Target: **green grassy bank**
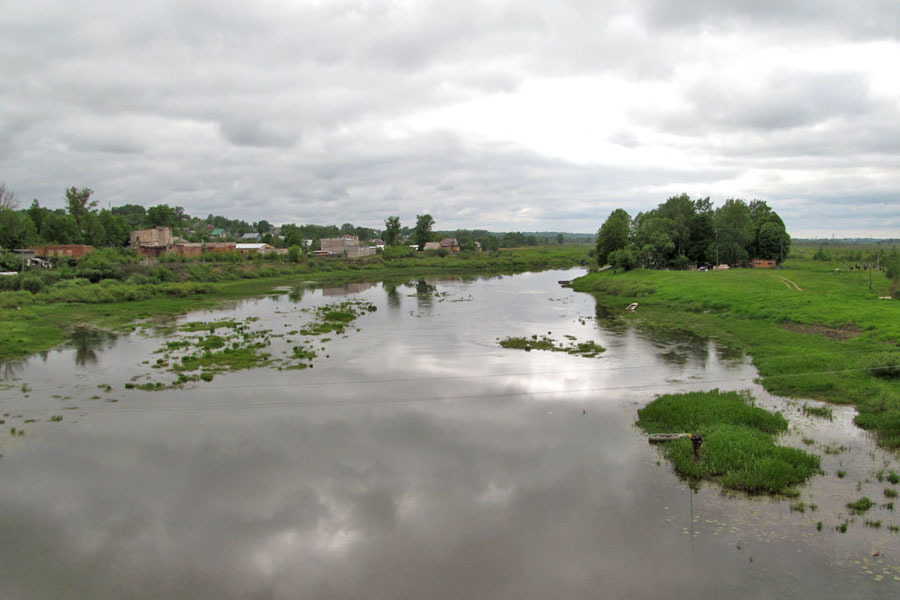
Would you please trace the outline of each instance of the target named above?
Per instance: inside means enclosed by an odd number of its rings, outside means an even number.
[[[24,357],[50,348],[64,341],[70,328],[87,325],[116,330],[129,329],[134,321],[175,315],[220,304],[224,301],[266,293],[274,287],[294,284],[301,280],[334,283],[364,280],[391,280],[400,283],[417,278],[452,274],[469,275],[512,273],[587,265],[590,245],[565,245],[546,247],[506,249],[494,254],[472,254],[461,256],[420,256],[384,260],[379,257],[363,262],[349,262],[333,259],[312,259],[298,263],[263,260],[230,261],[216,264],[194,262],[153,265],[114,265],[95,283],[79,274],[77,266],[68,273],[58,271],[30,273],[20,276],[31,282],[41,280],[27,289],[16,289],[0,292],[0,361]]]
[[[688,332],[716,338],[751,355],[767,390],[780,395],[855,404],[858,410],[857,424],[876,433],[881,446],[900,448],[900,301],[880,298],[890,294],[890,281],[879,271],[870,273],[847,270],[846,265],[801,259],[788,261],[783,269],[734,269],[720,272],[635,270],[623,273],[593,273],[574,281],[574,289],[596,295],[599,315],[614,319],[624,319],[645,328],[676,332]],[[634,301],[640,303],[636,313],[626,313],[623,308]]]

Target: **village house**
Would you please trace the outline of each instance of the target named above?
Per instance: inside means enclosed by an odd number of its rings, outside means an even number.
[[[458,253],[460,250],[459,244],[457,238],[445,238],[438,242],[426,242],[423,248],[424,251],[433,250],[439,250],[443,249],[449,253]]]
[[[239,243],[235,244],[235,250],[245,256],[253,254],[263,254],[273,250],[272,246],[266,243],[263,243]]]
[[[451,253],[458,253],[460,250],[459,241],[455,238],[445,238],[440,241],[440,247],[446,250]]]
[[[93,246],[81,244],[61,244],[57,245],[47,245],[28,248],[39,258],[71,258],[78,259],[94,251]]]
[[[242,242],[247,243],[258,242],[262,240],[262,236],[258,233],[245,233],[240,238]]]
[[[322,238],[320,241],[321,252],[327,252],[329,255],[355,259],[376,254],[375,248],[367,245],[361,245],[358,236],[346,234],[338,238]]]
[[[752,259],[752,268],[776,268],[776,261],[772,259]]]
[[[163,226],[159,226],[149,229],[135,230],[130,233],[130,246],[133,248],[142,247],[157,247],[161,246],[166,247],[171,246],[174,242],[173,234],[171,227]]]
[[[232,252],[236,251],[236,242],[208,242],[203,245],[203,252],[212,252],[223,253]]]
[[[159,226],[149,229],[135,230],[130,233],[130,247],[134,249],[138,255],[147,258],[158,258],[173,248],[174,240],[171,227],[163,226]]]

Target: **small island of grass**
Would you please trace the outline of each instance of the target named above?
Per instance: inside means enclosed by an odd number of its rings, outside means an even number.
[[[537,350],[560,352],[591,358],[596,357],[607,350],[600,345],[592,341],[580,342],[573,342],[568,345],[562,344],[547,336],[532,335],[530,338],[524,337],[510,337],[499,341],[500,346],[504,348],[521,349],[526,351]]]
[[[820,470],[820,458],[799,449],[778,446],[775,442],[775,435],[787,430],[787,420],[779,413],[773,414],[750,404],[748,395],[735,392],[712,391],[661,396],[639,411],[637,425],[649,433],[678,432],[700,432],[704,438],[699,458],[695,458],[690,439],[679,439],[665,444],[663,451],[679,474],[690,479],[716,481],[726,488],[754,494],[766,494],[796,496],[795,486],[804,482]]]

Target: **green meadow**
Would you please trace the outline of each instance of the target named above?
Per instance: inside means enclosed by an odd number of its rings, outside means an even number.
[[[735,269],[714,272],[637,270],[617,273],[610,271],[590,274],[574,281],[574,289],[596,295],[599,314],[631,322],[641,327],[672,332],[689,332],[719,339],[723,343],[750,354],[767,390],[780,395],[855,405],[859,412],[856,424],[875,433],[881,446],[900,448],[900,300],[883,298],[891,293],[891,282],[880,272],[848,271],[848,261],[816,261],[804,258],[788,260],[781,269]],[[625,312],[624,307],[637,301],[637,312]]]

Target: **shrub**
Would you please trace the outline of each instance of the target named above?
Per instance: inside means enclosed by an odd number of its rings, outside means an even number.
[[[304,255],[302,249],[296,245],[292,245],[288,250],[287,256],[289,261],[295,263],[300,263]]]
[[[416,256],[416,252],[414,249],[407,246],[386,246],[381,255],[382,258],[387,261],[402,258],[406,258]]]
[[[44,282],[39,276],[33,275],[26,275],[21,278],[20,285],[21,289],[36,294],[40,292],[44,289]]]

